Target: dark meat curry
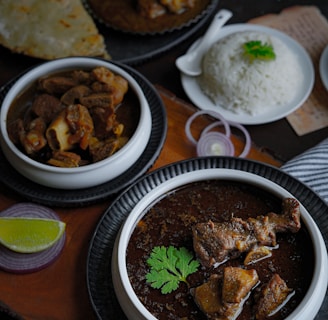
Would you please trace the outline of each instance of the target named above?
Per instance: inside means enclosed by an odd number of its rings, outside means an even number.
[[[173,1],[163,0],[126,0],[114,1],[88,0],[87,2],[93,12],[99,19],[115,29],[131,33],[149,34],[158,33],[178,29],[192,21],[197,21],[197,17],[202,15],[210,3],[210,0],[177,0]]]
[[[172,192],[151,206],[132,234],[127,251],[127,265],[130,281],[139,298],[150,312],[158,319],[229,319],[248,320],[252,319],[279,320],[285,319],[297,306],[304,296],[310,284],[313,272],[313,250],[311,240],[305,227],[300,225],[300,215],[298,202],[294,199],[279,199],[267,192],[250,185],[235,182],[214,180],[190,184]],[[188,284],[180,283],[178,289],[168,294],[162,294],[160,290],[152,288],[145,279],[149,269],[147,260],[155,246],[186,247],[202,265],[199,269],[188,276]],[[226,227],[229,231],[224,240],[213,244],[213,235],[201,234],[197,232],[206,229],[210,224],[210,232]],[[224,253],[220,259],[215,260],[207,259],[207,255],[202,255],[202,250],[206,246],[208,256],[214,256],[210,251],[217,245],[221,245]],[[229,250],[227,246],[229,233],[233,244]],[[202,248],[197,253],[197,242]]]
[[[91,70],[74,70],[40,79],[13,102],[9,110],[7,121],[7,128],[10,139],[19,149],[33,159],[43,163],[59,167],[76,167],[100,161],[110,156],[125,145],[137,127],[140,110],[138,100],[133,92],[129,88],[127,80],[104,67],[97,67]]]

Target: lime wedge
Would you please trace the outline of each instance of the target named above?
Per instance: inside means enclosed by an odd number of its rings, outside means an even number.
[[[66,225],[64,222],[57,220],[36,218],[20,217],[0,217],[0,244],[15,252],[24,253],[32,253],[42,251],[52,246],[60,239],[64,232]]]

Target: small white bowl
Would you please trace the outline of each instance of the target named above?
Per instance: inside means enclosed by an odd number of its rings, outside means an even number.
[[[0,113],[1,142],[1,147],[5,156],[9,162],[20,174],[33,181],[42,185],[59,189],[77,189],[91,187],[107,182],[119,176],[132,166],[144,152],[150,137],[152,124],[150,108],[143,92],[136,80],[120,67],[110,62],[94,58],[74,57],[60,59],[45,63],[32,69],[22,76],[13,86],[9,91],[3,101]],[[90,69],[99,66],[106,67],[116,74],[120,75],[128,81],[129,85],[139,99],[140,117],[136,130],[125,146],[109,157],[101,161],[91,164],[75,168],[61,168],[52,166],[38,162],[30,158],[18,149],[9,138],[6,124],[8,111],[13,101],[39,78],[69,70],[80,69]]]
[[[117,236],[114,246],[112,258],[112,279],[115,292],[122,309],[129,320],[157,320],[145,307],[138,298],[133,289],[129,279],[126,264],[126,250],[131,236],[137,224],[142,218],[148,208],[159,199],[170,191],[187,184],[199,181],[210,180],[216,180],[235,181],[255,186],[269,192],[273,195],[281,199],[294,196],[278,185],[269,180],[251,173],[230,169],[203,169],[201,170],[182,174],[167,181],[159,185],[146,195],[133,209],[122,226]],[[328,265],[327,250],[323,238],[319,229],[307,210],[301,204],[301,218],[308,231],[313,242],[314,254],[314,269],[312,281],[308,290],[305,296],[301,302],[296,308],[285,320],[308,320],[313,319],[318,312],[325,296],[328,280]]]

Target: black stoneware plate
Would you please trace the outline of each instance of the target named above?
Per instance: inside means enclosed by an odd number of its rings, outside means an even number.
[[[93,17],[95,21],[98,21],[103,24],[112,29],[134,35],[161,35],[186,28],[195,24],[199,21],[209,12],[213,9],[213,5],[217,3],[217,0],[194,0],[194,6],[177,14],[171,13],[167,9],[165,13],[153,18],[146,17],[139,12],[137,1],[133,0],[108,1],[90,0],[83,0],[83,4]]]
[[[29,180],[17,172],[9,163],[6,159],[0,149],[0,182],[28,200],[51,206],[74,207],[92,204],[111,196],[113,196],[133,182],[150,168],[158,157],[166,138],[167,126],[166,110],[160,97],[156,90],[148,80],[132,68],[119,63],[112,62],[125,70],[136,80],[143,90],[149,104],[151,110],[152,122],[152,129],[150,139],[144,152],[132,167],[118,177],[98,186],[76,190],[63,190],[42,186]],[[6,94],[15,81],[15,79],[0,89],[0,103],[2,102]]]
[[[139,35],[126,33],[112,29],[94,20],[100,32],[104,37],[107,49],[113,60],[125,63],[130,65],[134,65],[142,63],[154,57],[164,53],[181,43],[202,28],[214,14],[216,11],[219,0],[213,0],[198,22],[182,29],[163,34],[149,35]]]
[[[239,158],[229,157],[208,157],[187,160],[175,163],[159,169],[145,176],[137,181],[121,194],[111,205],[104,214],[97,227],[90,245],[87,262],[87,282],[90,298],[94,309],[99,319],[105,320],[114,319],[119,319],[124,320],[126,318],[117,301],[112,283],[111,264],[112,252],[116,236],[122,223],[133,208],[149,191],[170,179],[178,175],[203,169],[219,168],[234,169],[249,172],[263,177],[281,186],[295,196],[304,206],[312,216],[322,232],[327,247],[328,243],[328,206],[321,198],[308,187],[294,178],[277,168],[258,162]],[[326,320],[328,313],[328,293],[327,293],[323,304],[315,320]]]

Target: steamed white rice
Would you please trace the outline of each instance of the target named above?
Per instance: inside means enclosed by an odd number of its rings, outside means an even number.
[[[303,81],[303,75],[298,61],[293,52],[279,39],[270,35],[253,31],[248,32],[246,31],[232,34],[220,40],[211,47],[204,57],[203,62],[203,72],[198,81],[203,92],[217,105],[221,106],[239,114],[244,113],[254,115],[262,113],[271,108],[287,105],[292,101],[302,85]],[[243,44],[250,41],[259,41],[273,46],[276,57],[274,60],[266,61],[256,59],[251,62],[244,54]]]

